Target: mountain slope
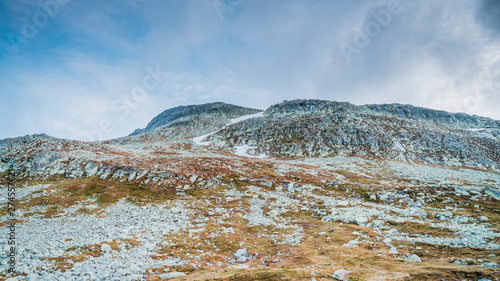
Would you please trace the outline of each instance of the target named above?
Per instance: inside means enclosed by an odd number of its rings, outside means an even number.
[[[176,108],[163,112],[144,129],[129,137],[90,143],[36,135],[0,140],[0,183],[15,183],[15,194],[2,187],[0,195],[0,226],[15,223],[15,236],[10,227],[0,227],[0,237],[15,237],[18,250],[15,254],[18,264],[13,272],[8,272],[9,263],[0,261],[0,280],[15,276],[19,280],[161,280],[177,276],[186,280],[330,280],[336,270],[348,270],[351,280],[494,280],[499,274],[500,252],[500,174],[498,168],[498,121],[481,117],[450,113],[405,105],[357,105],[319,100],[294,100],[274,105],[264,112],[219,103]],[[0,249],[10,250],[9,240],[0,238]]]
[[[181,106],[166,110],[151,120],[149,124],[143,129],[138,129],[129,135],[156,134],[164,136],[168,138],[183,138],[197,136],[222,128],[232,119],[245,115],[253,114],[263,111],[219,102],[196,105]]]
[[[358,106],[347,103],[313,100],[294,100],[274,105],[265,111],[264,117],[252,119],[229,126],[208,138],[217,146],[228,147],[243,145],[258,146],[257,152],[272,154],[277,157],[320,157],[340,155],[353,156],[371,155],[388,159],[397,159],[402,161],[413,160],[425,161],[433,164],[490,168],[497,169],[500,165],[500,122],[487,118],[447,112],[396,104],[386,105],[368,105]]]

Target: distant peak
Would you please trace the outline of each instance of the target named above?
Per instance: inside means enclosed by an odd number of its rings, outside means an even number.
[[[263,111],[258,109],[249,108],[221,102],[214,102],[203,104],[178,106],[164,111],[152,119],[144,129],[137,129],[130,135],[137,135],[152,131],[162,127],[188,124],[196,119],[205,119],[209,123],[210,119],[214,124],[221,123],[216,119],[224,119],[224,121],[245,115],[257,113]],[[207,126],[211,126],[208,123]]]

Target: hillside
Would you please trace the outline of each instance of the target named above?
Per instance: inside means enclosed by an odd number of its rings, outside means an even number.
[[[351,280],[473,280],[498,278],[500,258],[500,121],[483,117],[452,113],[398,104],[364,105],[318,100],[292,100],[273,105],[264,111],[221,103],[178,107],[162,112],[145,127],[123,138],[89,143],[38,135],[0,140],[0,173],[5,184],[9,173],[15,175],[17,264],[15,272],[7,273],[8,263],[0,263],[0,279],[18,275],[18,280],[159,280],[170,278],[181,280],[329,280],[336,270],[349,270]],[[0,200],[0,225],[9,225],[9,217],[7,189],[2,188]],[[9,250],[7,239],[0,239],[0,249]],[[7,237],[10,229],[1,227],[0,236]]]

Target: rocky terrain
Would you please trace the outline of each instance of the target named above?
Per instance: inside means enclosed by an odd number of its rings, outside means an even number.
[[[347,270],[352,280],[498,280],[500,258],[500,122],[482,117],[451,113],[399,104],[357,106],[352,104],[317,100],[293,100],[274,105],[264,111],[219,103],[180,107],[164,111],[145,127],[124,138],[89,143],[37,135],[0,140],[0,172],[6,185],[8,173],[15,173],[16,267],[11,273],[6,255],[10,248],[7,238],[1,239],[0,278],[15,280],[201,280],[331,280],[335,270]],[[2,186],[0,197],[0,237],[9,237],[8,189]]]
[[[263,118],[249,120],[229,127],[210,137],[214,144],[222,147],[246,144],[259,147],[259,151],[287,157],[321,157],[337,155],[354,156],[372,155],[379,157],[404,161],[420,160],[433,164],[452,166],[483,167],[497,170],[500,159],[500,121],[463,114],[453,114],[445,112],[396,104],[356,106],[348,103],[330,102],[315,100],[296,100],[275,105],[266,110]]]

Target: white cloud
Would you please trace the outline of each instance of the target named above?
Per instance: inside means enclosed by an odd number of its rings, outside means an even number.
[[[497,42],[490,37],[474,12],[478,5],[475,1],[456,2],[451,0],[426,2],[401,1],[403,12],[392,16],[391,22],[347,63],[339,48],[340,42],[350,42],[368,21],[373,20],[370,11],[383,9],[388,1],[245,1],[226,14],[221,22],[210,1],[149,2],[145,1],[83,3],[71,1],[54,21],[53,27],[46,26],[39,39],[60,32],[69,39],[68,43],[58,43],[35,59],[28,55],[11,58],[9,75],[16,78],[1,80],[5,92],[14,92],[15,96],[6,100],[20,117],[16,129],[9,128],[3,137],[26,132],[45,132],[57,136],[78,138],[76,132],[89,132],[96,129],[103,120],[111,120],[115,129],[103,134],[104,138],[123,136],[146,124],[161,111],[179,105],[220,101],[263,109],[284,99],[317,98],[352,102],[358,104],[395,102],[488,116],[500,119],[496,106],[499,102],[500,58]],[[157,65],[169,75],[161,86],[148,92],[148,99],[124,113],[112,109],[112,104],[125,102],[134,87],[141,85],[148,65],[153,68]],[[480,77],[487,77],[496,84],[485,86]],[[36,48],[39,41],[33,40],[31,47]]]

